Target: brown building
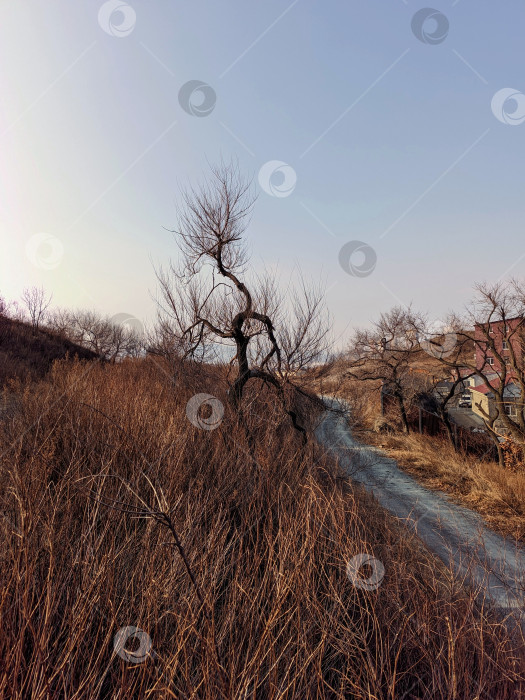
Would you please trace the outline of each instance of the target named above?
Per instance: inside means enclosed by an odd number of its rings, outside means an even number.
[[[515,420],[518,411],[522,408],[521,391],[516,381],[516,371],[512,365],[511,357],[514,353],[515,365],[520,371],[523,366],[523,344],[525,327],[522,316],[502,321],[494,321],[486,325],[476,325],[475,330],[476,347],[475,352],[476,368],[486,376],[494,390],[493,392],[480,378],[476,378],[476,385],[469,388],[472,394],[472,410],[483,418],[496,415],[495,394],[503,384],[503,405],[506,414]],[[494,427],[501,433],[507,432],[499,417]]]
[[[506,366],[507,374],[513,372],[510,366],[511,348],[514,352],[517,366],[522,366],[524,333],[523,318],[517,317],[503,321],[493,321],[486,325],[477,324],[475,328],[475,350],[476,368],[485,373],[494,373],[500,375],[503,369],[502,364],[496,355],[500,354]]]

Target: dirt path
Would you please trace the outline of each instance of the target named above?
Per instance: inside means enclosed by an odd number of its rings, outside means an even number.
[[[479,515],[450,501],[445,494],[427,490],[410,476],[399,469],[396,462],[376,448],[359,444],[351,435],[346,417],[339,411],[337,401],[324,399],[332,405],[323,416],[316,430],[316,437],[320,443],[339,458],[339,462],[353,480],[360,483],[377,498],[380,504],[416,531],[418,535],[431,551],[447,564],[451,563],[457,574],[469,582],[475,590],[488,599],[511,620],[517,618],[525,629],[525,550],[519,548],[516,543],[490,530]]]

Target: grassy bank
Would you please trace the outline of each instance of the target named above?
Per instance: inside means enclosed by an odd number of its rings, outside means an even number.
[[[148,360],[111,365],[61,362],[40,382],[27,387],[14,411],[0,421],[1,573],[0,697],[7,698],[274,698],[518,698],[525,687],[524,645],[510,640],[496,618],[479,604],[369,497],[353,489],[311,439],[305,448],[273,397],[257,386],[247,398],[244,425],[230,409],[220,375],[186,366],[170,376]],[[198,393],[214,394],[226,409],[220,425],[212,431],[197,427],[187,418],[187,402]],[[372,591],[355,584],[345,572],[349,560],[363,552],[371,555],[384,566],[384,577]],[[115,635],[128,625],[142,629],[153,645],[139,664],[114,653]],[[314,418],[315,406],[303,398],[302,413]]]
[[[374,385],[343,378],[341,369],[322,385],[318,384],[318,388],[348,401],[351,408],[350,420],[353,433],[361,442],[382,448],[388,456],[396,460],[400,467],[413,476],[426,487],[444,492],[456,502],[477,512],[484,518],[488,525],[501,534],[525,541],[525,468],[504,468],[491,458],[493,452],[490,441],[485,437],[486,446],[482,446],[480,436],[468,437],[468,431],[464,431],[462,445],[470,441],[473,448],[470,452],[464,449],[456,451],[447,438],[443,425],[440,434],[418,434],[417,411],[409,405],[409,412],[412,417],[412,431],[408,436],[402,432],[395,407],[388,406],[386,420],[381,419],[379,396],[379,383]],[[377,431],[377,427],[385,423],[394,429],[390,432]]]
[[[502,468],[498,463],[490,460],[481,460],[477,457],[456,452],[445,437],[414,434],[379,434],[372,431],[358,431],[359,438],[364,442],[381,447],[389,456],[396,460],[400,467],[415,477],[425,486],[448,494],[453,500],[478,512],[494,530],[525,542],[525,471],[514,471]]]

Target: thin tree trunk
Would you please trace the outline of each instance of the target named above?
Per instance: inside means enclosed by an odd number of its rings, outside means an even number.
[[[497,451],[499,465],[503,468],[505,468],[505,464],[504,453],[501,447],[501,443],[496,439],[495,438],[495,443]]]
[[[446,409],[441,412],[441,417],[445,426],[446,431],[448,439],[452,446],[457,450],[457,445],[454,436],[451,423],[447,413]]]
[[[244,388],[250,377],[250,371],[247,356],[248,340],[240,330],[236,338],[237,349],[238,371],[237,376],[232,386],[231,395],[232,402],[235,408],[239,408],[243,393]]]
[[[401,416],[403,428],[403,432],[409,434],[410,430],[407,416],[402,394],[398,390],[395,394],[398,404],[399,409]]]

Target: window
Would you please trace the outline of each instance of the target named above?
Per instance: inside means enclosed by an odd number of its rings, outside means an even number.
[[[510,366],[510,359],[509,357],[505,357],[505,364],[506,366]]]
[[[506,403],[508,404],[504,404],[504,409],[506,414],[510,416],[516,416],[516,408],[515,404]]]
[[[490,325],[489,330],[489,334],[494,334],[494,329],[492,325]]]
[[[502,343],[502,347],[504,350],[508,349],[508,344],[507,340],[503,340]]]
[[[487,357],[487,363],[488,365],[493,366],[494,364],[494,358],[492,357]]]

